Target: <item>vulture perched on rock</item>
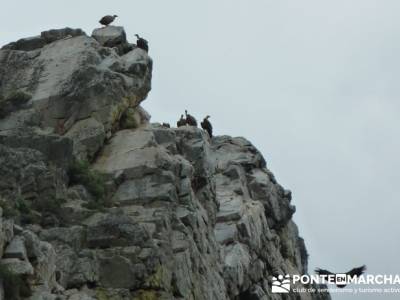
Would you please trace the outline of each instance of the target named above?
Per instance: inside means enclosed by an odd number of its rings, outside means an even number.
[[[186,121],[188,125],[197,127],[197,122],[195,118],[191,115],[187,113],[187,109],[186,111],[185,109]]]
[[[137,37],[137,41],[136,43],[138,48],[140,48],[146,51],[147,53],[149,50],[148,41],[145,39],[141,37],[137,34],[134,35]]]
[[[345,273],[338,273],[336,274],[331,272],[327,270],[324,270],[319,268],[315,269],[315,272],[319,275],[332,275],[334,276],[343,274],[347,276],[345,277],[349,277],[353,278],[354,276],[357,277],[361,276],[365,271],[366,270],[366,266],[364,264],[363,266],[354,268],[349,271]],[[344,288],[347,284],[336,283],[337,287],[342,288]]]
[[[102,18],[101,19],[99,22],[101,24],[107,26],[112,23],[115,19],[115,18],[119,17],[116,15],[107,15]]]
[[[185,117],[184,119],[183,113],[180,118],[177,122],[177,127],[187,126],[186,125],[187,123]]]
[[[209,115],[205,117],[201,123],[201,127],[208,132],[209,136],[210,136],[211,139],[213,135],[212,134],[212,129],[213,131],[212,125],[209,121],[210,116]]]

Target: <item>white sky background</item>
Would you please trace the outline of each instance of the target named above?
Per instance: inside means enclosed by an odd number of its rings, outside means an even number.
[[[367,265],[369,273],[400,273],[399,241],[400,223],[399,218],[400,200],[398,196],[400,161],[400,120],[399,116],[400,76],[400,0],[338,0],[332,1],[314,0],[237,1],[231,0],[171,1],[63,1],[15,1],[2,2],[0,14],[0,45],[52,28],[71,27],[84,29],[88,34],[99,25],[97,21],[106,13],[120,15],[115,24],[124,26],[131,41],[137,32],[150,41],[150,54],[154,60],[153,89],[143,106],[152,114],[152,121],[175,123],[185,108],[199,119],[210,113],[216,135],[224,134],[246,137],[260,149],[279,182],[293,192],[293,202],[297,207],[295,218],[310,254],[310,274],[316,266],[340,272],[363,264]],[[398,299],[397,295],[361,295],[357,297],[345,295],[333,295],[333,299]]]

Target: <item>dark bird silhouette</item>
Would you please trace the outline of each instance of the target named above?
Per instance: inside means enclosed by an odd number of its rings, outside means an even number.
[[[208,133],[210,137],[211,139],[213,135],[212,136],[212,132],[213,130],[212,125],[209,121],[210,116],[208,114],[203,120],[201,123],[201,127],[208,132]]]
[[[186,111],[185,109],[186,121],[188,125],[197,127],[197,122],[195,118],[191,115],[187,113],[187,109]]]
[[[112,23],[115,19],[116,18],[119,16],[115,15],[107,15],[103,17],[102,17],[100,21],[98,22],[101,24],[107,26]]]
[[[365,271],[366,270],[366,266],[364,265],[359,267],[354,268],[349,271],[345,273],[336,273],[339,274],[345,274],[347,278],[348,277],[349,277],[353,278],[354,276],[357,277],[361,276]],[[336,274],[324,269],[317,268],[315,271],[318,275],[331,275],[336,276]],[[336,283],[337,287],[342,288],[343,288],[347,285],[345,284]]]
[[[162,127],[166,128],[170,128],[170,124],[168,123],[162,123]]]
[[[145,39],[141,37],[137,34],[134,35],[137,37],[137,41],[136,43],[138,48],[140,48],[146,51],[147,53],[149,50],[148,41]]]
[[[180,118],[177,122],[177,127],[179,127],[186,126],[187,122],[183,115],[183,113]]]

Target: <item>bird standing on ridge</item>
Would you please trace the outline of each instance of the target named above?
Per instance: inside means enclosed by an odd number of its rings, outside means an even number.
[[[145,39],[141,37],[137,34],[134,35],[137,37],[137,41],[136,43],[138,48],[140,48],[147,52],[149,51],[148,41]]]
[[[177,122],[177,127],[179,127],[186,126],[187,122],[183,115],[183,113],[180,118]]]
[[[356,277],[356,278],[360,276],[365,272],[366,268],[366,267],[364,264],[363,266],[354,268],[349,271],[345,273],[340,273],[336,274],[331,272],[327,270],[324,270],[319,268],[315,269],[315,272],[319,275],[323,275],[330,276],[328,275],[334,276],[343,274],[346,275],[346,280],[349,276],[351,278]],[[342,288],[343,288],[348,284],[346,283],[340,283],[336,282],[337,287]]]
[[[116,15],[107,15],[103,17],[102,17],[99,22],[101,24],[107,26],[112,23],[115,19],[115,18],[119,17]]]
[[[195,118],[191,115],[187,113],[187,109],[186,111],[185,109],[186,121],[188,125],[197,127],[197,122]]]
[[[210,137],[211,139],[213,135],[212,134],[212,129],[213,131],[212,125],[209,121],[210,116],[208,114],[203,120],[201,123],[201,127],[208,132],[208,133]]]

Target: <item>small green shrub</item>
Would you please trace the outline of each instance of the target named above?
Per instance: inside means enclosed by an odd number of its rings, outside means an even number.
[[[29,101],[32,97],[31,95],[27,93],[20,90],[18,90],[10,93],[6,96],[4,96],[0,95],[0,118],[7,116],[10,113],[15,110],[21,105]]]
[[[104,211],[107,206],[107,205],[103,199],[95,199],[97,200],[92,200],[88,202],[83,204],[83,208],[84,207],[91,210]]]
[[[17,209],[12,205],[11,201],[9,201],[5,199],[0,196],[0,207],[2,208],[3,212],[3,217],[7,218],[11,218],[16,217],[19,213]]]
[[[60,214],[60,208],[62,204],[66,202],[67,201],[63,198],[44,197],[34,202],[34,208],[38,211],[42,213],[52,213],[56,215]]]
[[[18,212],[19,221],[23,224],[27,224],[40,223],[40,219],[37,214],[34,210],[31,203],[19,195],[19,196],[16,197],[15,202],[15,207]]]
[[[31,212],[31,207],[30,205],[23,197],[19,195],[15,200],[15,206],[18,211],[22,214],[27,214]]]
[[[136,119],[135,114],[135,109],[131,108],[128,108],[122,115],[120,121],[120,128],[123,129],[133,129],[138,127],[139,125]]]
[[[37,207],[34,207],[31,202],[26,200],[20,195],[18,195],[12,200],[7,200],[0,197],[0,206],[3,210],[3,216],[6,218],[13,218],[18,221],[19,221],[23,224],[27,224],[40,223],[40,214],[36,211]]]
[[[105,186],[105,182],[106,180],[105,175],[98,172],[94,170],[90,169],[90,164],[86,161],[75,161],[70,167],[68,172],[71,184],[80,184],[84,185],[89,192],[96,198],[96,202],[100,203],[104,200],[106,191]]]
[[[31,296],[31,291],[29,285],[23,280],[22,276],[14,273],[5,265],[0,265],[0,279],[2,280],[5,294],[5,299],[12,300],[18,300],[22,297],[27,297]]]
[[[0,198],[0,206],[2,207],[3,211],[3,216],[6,218],[12,218],[17,217],[23,214],[27,214],[31,213],[31,209],[29,204],[22,196],[18,195],[19,196],[16,196],[14,200],[7,200],[4,198]]]
[[[7,96],[5,99],[5,101],[9,102],[15,105],[20,105],[25,103],[29,101],[32,97],[30,94],[20,90],[16,90],[18,91],[14,91],[7,95]]]

